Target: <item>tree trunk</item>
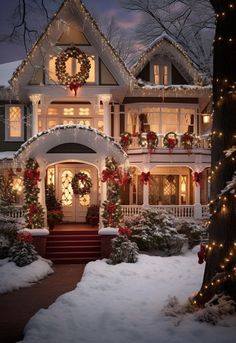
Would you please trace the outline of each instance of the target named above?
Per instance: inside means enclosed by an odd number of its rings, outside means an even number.
[[[202,287],[195,300],[201,306],[210,299],[220,287],[226,292],[236,297],[235,280],[232,273],[233,268],[235,265],[236,247],[233,242],[236,242],[236,199],[232,191],[226,192],[220,196],[222,191],[226,186],[228,181],[231,181],[235,170],[235,162],[236,160],[235,151],[228,159],[223,152],[236,144],[236,4],[227,0],[211,0],[211,3],[216,13],[216,29],[214,45],[213,99],[213,120],[212,137],[211,190],[211,201],[210,205],[211,213],[211,218],[209,226],[209,249],[207,255],[206,265]]]

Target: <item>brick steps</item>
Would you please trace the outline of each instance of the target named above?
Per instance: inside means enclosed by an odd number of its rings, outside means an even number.
[[[66,230],[65,231],[59,230],[52,231],[48,237],[46,251],[46,257],[51,260],[55,263],[87,263],[95,260],[101,258],[101,241],[97,230],[85,230]]]

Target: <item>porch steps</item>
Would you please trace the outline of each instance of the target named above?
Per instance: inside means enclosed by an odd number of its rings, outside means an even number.
[[[89,230],[53,230],[48,237],[47,241],[46,254],[46,258],[51,259],[55,264],[64,263],[79,263],[84,264],[101,258],[101,243],[100,238],[98,235],[98,230]]]

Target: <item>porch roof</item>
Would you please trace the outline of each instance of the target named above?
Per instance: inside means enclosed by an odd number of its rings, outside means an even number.
[[[23,161],[31,157],[44,161],[49,164],[53,161],[49,157],[49,151],[58,146],[63,144],[72,143],[81,144],[93,150],[97,156],[96,158],[104,158],[108,156],[112,157],[120,164],[124,163],[127,158],[127,154],[117,142],[115,142],[113,138],[104,134],[96,129],[82,125],[74,124],[72,125],[59,125],[47,130],[43,131],[32,137],[22,145],[18,151],[14,154],[14,158],[18,161]],[[73,153],[67,153],[68,157],[72,158]],[[95,155],[91,154],[83,154],[83,160],[88,155]],[[79,154],[75,154],[75,159],[77,159]]]

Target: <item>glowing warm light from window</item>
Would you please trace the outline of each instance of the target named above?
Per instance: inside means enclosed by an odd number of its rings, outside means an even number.
[[[13,138],[21,137],[22,135],[22,119],[21,108],[19,107],[10,107],[9,110],[9,136]]]
[[[18,194],[22,192],[23,188],[23,181],[22,179],[18,177],[14,177],[13,180],[13,184],[12,186],[13,190],[17,192]]]
[[[208,114],[204,114],[203,117],[203,123],[205,124],[210,123],[210,115]]]
[[[63,111],[63,115],[66,116],[73,116],[74,114],[74,108],[64,108]]]

